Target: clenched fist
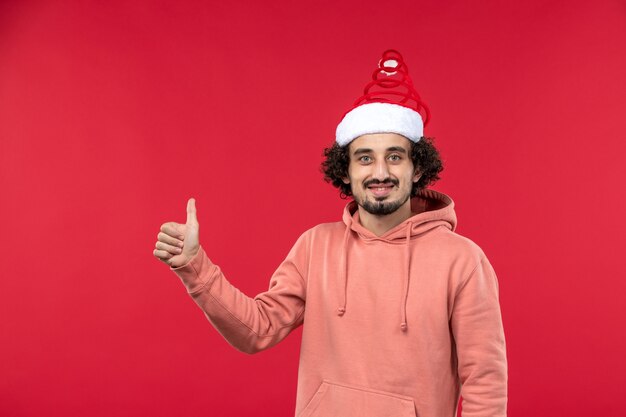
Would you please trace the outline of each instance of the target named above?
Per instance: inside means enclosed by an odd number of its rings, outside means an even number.
[[[155,257],[172,267],[179,267],[185,265],[199,251],[199,225],[196,214],[195,199],[189,198],[187,205],[187,219],[185,224],[170,222],[164,223],[160,228],[160,232],[157,237],[156,248],[153,252]]]

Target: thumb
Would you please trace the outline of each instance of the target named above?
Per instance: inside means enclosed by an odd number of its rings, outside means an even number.
[[[195,199],[191,197],[188,201],[187,206],[187,217],[186,224],[189,225],[198,225],[198,222],[196,212]]]

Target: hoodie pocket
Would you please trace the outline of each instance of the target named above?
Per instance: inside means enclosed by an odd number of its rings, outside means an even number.
[[[415,406],[412,398],[387,392],[334,383],[324,380],[313,397],[299,416],[302,417],[416,417]]]

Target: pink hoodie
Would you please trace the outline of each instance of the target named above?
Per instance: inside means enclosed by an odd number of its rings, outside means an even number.
[[[360,225],[355,202],[346,205],[342,222],[321,224],[305,232],[297,241],[286,258],[271,278],[268,290],[251,299],[230,284],[217,266],[210,261],[202,248],[187,265],[172,269],[181,278],[189,293],[218,331],[236,348],[244,352],[253,353],[274,346],[300,324],[304,324],[301,350],[296,410],[296,417],[380,417],[454,417],[461,393],[463,397],[463,415],[469,417],[506,416],[507,394],[507,366],[505,340],[500,311],[498,282],[494,271],[481,249],[472,241],[455,233],[456,219],[453,201],[446,195],[433,190],[423,190],[411,202],[414,215],[381,237],[376,236]]]

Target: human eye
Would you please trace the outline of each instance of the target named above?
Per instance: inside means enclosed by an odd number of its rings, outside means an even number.
[[[358,161],[359,161],[366,164],[371,162],[371,157],[367,155],[364,155],[360,157],[359,156]]]
[[[389,157],[390,160],[394,162],[397,162],[401,160],[402,159],[400,155],[398,154],[391,154]]]

